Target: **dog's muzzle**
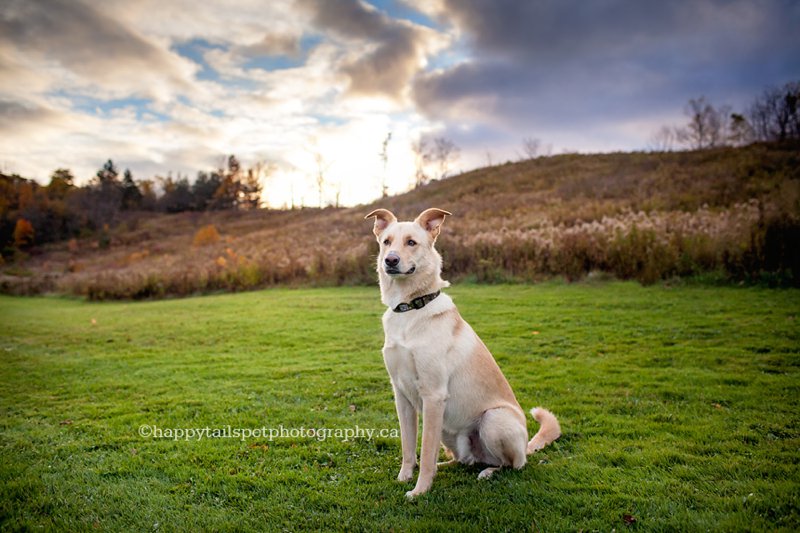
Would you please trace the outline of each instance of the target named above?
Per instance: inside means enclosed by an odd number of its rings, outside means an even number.
[[[400,271],[400,259],[399,255],[395,252],[389,252],[384,259],[384,264],[385,272],[390,275],[408,275],[412,274],[416,269],[415,265],[405,272]]]

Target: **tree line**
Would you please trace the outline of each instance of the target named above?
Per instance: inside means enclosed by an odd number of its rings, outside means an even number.
[[[116,224],[125,213],[142,211],[174,213],[188,211],[235,210],[257,209],[261,204],[262,186],[259,180],[268,168],[262,163],[245,169],[234,155],[230,155],[220,168],[210,172],[200,172],[191,184],[188,177],[159,177],[136,181],[128,168],[121,174],[111,159],[107,161],[86,186],[80,187],[75,184],[75,178],[70,170],[61,168],[54,171],[47,186],[16,175],[0,174],[0,244],[3,256],[7,258],[19,250],[38,244],[57,241],[97,232]]]
[[[726,146],[742,146],[756,142],[781,142],[800,139],[800,81],[792,81],[781,87],[768,87],[742,112],[734,112],[731,106],[727,105],[716,107],[704,97],[690,99],[684,110],[684,114],[688,117],[688,122],[683,126],[663,126],[651,137],[650,146],[654,151],[663,151],[672,150],[677,146],[695,150]]]

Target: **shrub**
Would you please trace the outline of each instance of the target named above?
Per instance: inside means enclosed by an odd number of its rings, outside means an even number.
[[[23,218],[17,220],[13,234],[14,243],[17,248],[24,248],[33,244],[34,238],[34,229],[31,223]]]
[[[214,244],[220,241],[221,237],[217,229],[212,223],[199,229],[195,234],[193,240],[193,246],[197,247],[201,247]]]

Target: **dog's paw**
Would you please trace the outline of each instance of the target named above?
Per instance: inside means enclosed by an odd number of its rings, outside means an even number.
[[[401,470],[397,477],[397,481],[400,482],[408,482],[412,480],[413,478],[413,469],[406,470],[404,469],[402,470]]]
[[[478,479],[481,480],[490,478],[499,468],[497,467],[490,467],[485,469],[478,474]]]
[[[418,479],[417,483],[413,490],[406,492],[406,498],[410,500],[415,498],[428,492],[432,485],[431,480],[422,480]]]
[[[405,492],[406,499],[410,501],[415,499],[417,497],[425,493],[427,491],[417,491],[416,489],[409,491]]]

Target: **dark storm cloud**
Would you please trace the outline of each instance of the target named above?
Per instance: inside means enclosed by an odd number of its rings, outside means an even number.
[[[356,59],[347,60],[339,68],[350,80],[349,92],[353,94],[380,95],[399,97],[419,67],[419,59],[424,53],[426,36],[425,31],[406,22],[392,19],[377,10],[369,8],[357,0],[301,0],[301,4],[313,13],[312,22],[319,30],[331,32],[343,39],[360,41],[366,52]]]
[[[471,58],[469,62],[419,77],[414,86],[415,101],[428,116],[451,119],[450,108],[462,115],[461,104],[476,100],[494,102],[485,114],[517,126],[526,122],[546,127],[560,121],[600,121],[660,113],[701,94],[724,98],[755,96],[764,85],[784,82],[800,73],[799,3],[776,0],[761,2],[703,1],[681,2],[643,2],[636,0],[613,0],[604,2],[566,1],[521,2],[512,0],[448,0],[440,16],[462,30]]]

